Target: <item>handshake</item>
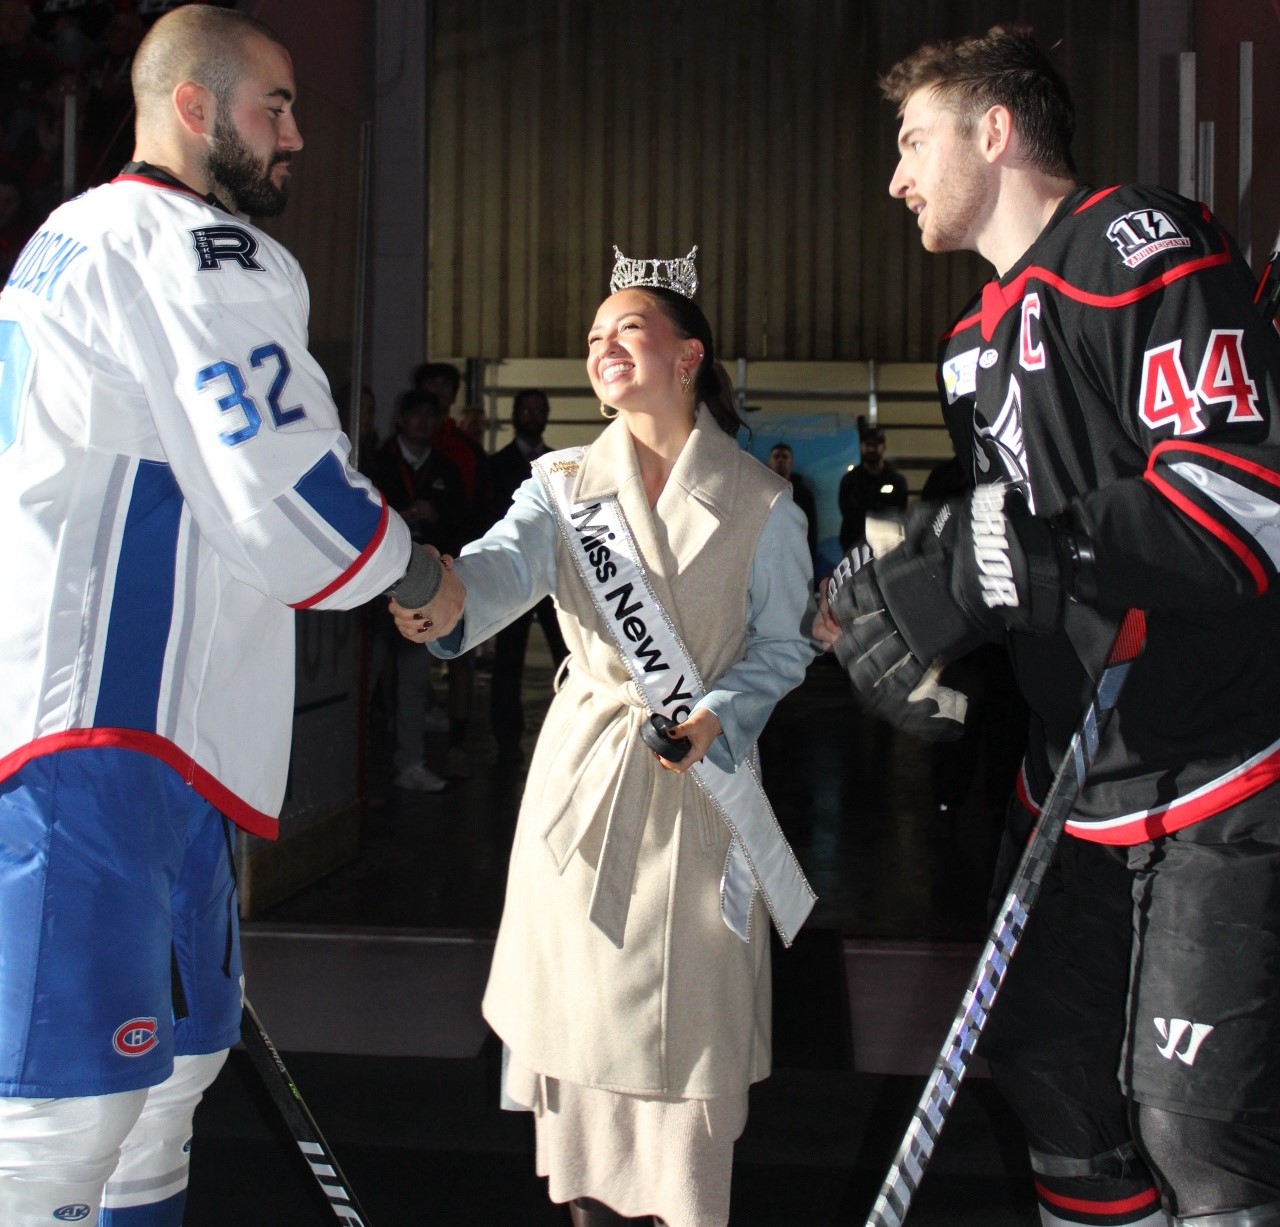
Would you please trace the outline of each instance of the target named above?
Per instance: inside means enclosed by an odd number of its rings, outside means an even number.
[[[412,548],[409,566],[404,577],[388,592],[390,611],[401,634],[412,642],[424,642],[444,637],[455,628],[463,614],[466,597],[466,587],[452,568],[452,556],[441,556],[433,546],[416,544]]]
[[[920,505],[901,522],[868,521],[870,544],[856,545],[824,583],[811,635],[827,650],[834,650],[867,710],[905,731],[931,741],[956,739],[962,734],[967,705],[966,696],[939,683],[942,667],[984,643],[998,641],[1010,630],[1049,634],[1060,626],[1066,597],[1083,589],[1080,559],[1092,560],[1068,514],[1048,520],[1031,515],[1021,494],[1013,487],[993,483],[948,503]]]

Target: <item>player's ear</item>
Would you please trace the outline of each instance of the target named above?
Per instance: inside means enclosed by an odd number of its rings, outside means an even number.
[[[990,107],[977,121],[979,148],[987,162],[995,162],[1009,152],[1014,140],[1013,118],[1008,108],[999,104]]]
[[[196,82],[188,80],[179,83],[175,88],[172,95],[174,110],[182,126],[194,135],[205,136],[212,132],[216,113],[216,100],[208,88]]]

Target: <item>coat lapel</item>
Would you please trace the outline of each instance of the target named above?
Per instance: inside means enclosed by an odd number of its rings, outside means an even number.
[[[666,542],[676,570],[668,577],[672,583],[694,564],[714,533],[730,516],[734,503],[738,478],[737,443],[724,432],[704,407],[699,413],[692,435],[681,453],[658,502],[658,518],[666,529]]]

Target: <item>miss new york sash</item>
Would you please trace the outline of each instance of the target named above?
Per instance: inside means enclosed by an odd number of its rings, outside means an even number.
[[[571,503],[572,484],[584,449],[575,447],[535,458],[533,467],[549,491],[559,526],[586,589],[649,710],[677,721],[686,717],[706,690],[675,624],[657,600],[627,520],[616,498],[604,498],[579,507]],[[751,941],[752,900],[758,890],[785,945],[789,946],[817,900],[781,831],[752,764],[748,760],[736,772],[726,772],[706,758],[688,771],[733,835],[721,881],[721,913],[727,926],[744,941]]]

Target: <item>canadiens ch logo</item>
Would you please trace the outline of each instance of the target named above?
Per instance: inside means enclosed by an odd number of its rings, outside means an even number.
[[[1115,219],[1107,229],[1107,236],[1118,251],[1125,265],[1132,269],[1159,252],[1175,248],[1190,247],[1190,240],[1179,231],[1166,213],[1154,209],[1143,209],[1129,213]]]
[[[155,1017],[139,1017],[130,1020],[118,1027],[113,1036],[113,1046],[120,1055],[131,1058],[143,1055],[159,1043],[156,1033],[157,1021]]]
[[[1162,1042],[1156,1049],[1165,1060],[1176,1059],[1188,1066],[1192,1066],[1199,1050],[1206,1037],[1214,1030],[1214,1026],[1177,1018],[1154,1017],[1153,1022]]]

